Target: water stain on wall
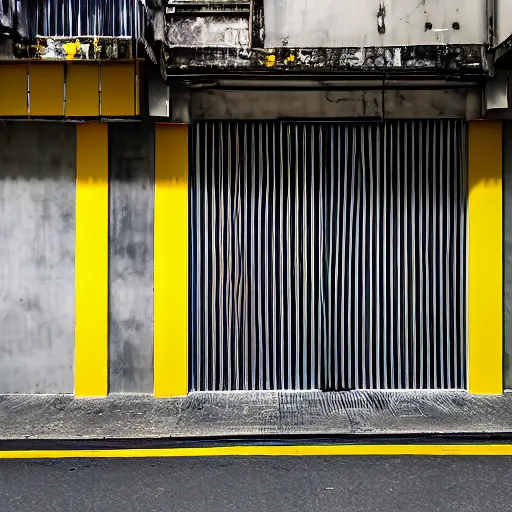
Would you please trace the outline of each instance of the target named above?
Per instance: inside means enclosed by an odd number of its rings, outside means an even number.
[[[110,392],[152,392],[153,388],[153,203],[154,191],[153,134],[152,127],[140,124],[111,125],[109,133],[110,139],[110,245],[109,275],[110,287],[109,310],[110,369]]]
[[[75,200],[75,130],[73,125],[32,123],[28,124],[0,124],[0,380],[0,393],[73,393],[74,328],[75,312],[74,306]]]

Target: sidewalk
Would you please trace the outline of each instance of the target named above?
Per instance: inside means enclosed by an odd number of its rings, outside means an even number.
[[[476,396],[463,392],[358,392],[339,393],[303,392],[264,392],[192,393],[184,399],[157,399],[144,395],[116,395],[100,399],[77,399],[71,396],[6,395],[0,396],[0,440],[23,439],[63,440],[69,439],[174,438],[196,438],[230,436],[291,435],[363,435],[453,434],[512,433],[512,394],[497,396]]]

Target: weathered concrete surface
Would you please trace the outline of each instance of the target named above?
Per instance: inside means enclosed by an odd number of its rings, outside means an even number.
[[[504,316],[504,382],[506,388],[512,388],[512,121],[508,121],[503,123],[503,225],[503,294],[504,306],[503,308]]]
[[[249,17],[225,16],[177,16],[172,23],[167,23],[166,38],[167,44],[180,46],[227,45],[236,46],[249,44]]]
[[[7,439],[29,438],[36,439],[102,438],[131,437],[162,437],[175,428],[179,413],[180,401],[174,400],[155,401],[150,395],[114,395],[105,399],[75,399],[70,395],[53,396],[49,395],[5,395],[0,398],[0,438]]]
[[[191,96],[191,113],[194,120],[222,119],[253,120],[260,120],[290,118],[379,118],[383,117],[400,119],[465,117],[468,113],[467,108],[468,96],[481,93],[478,89],[464,89],[432,90],[393,90],[381,91],[371,90],[345,91],[341,90],[333,91],[320,90],[314,91],[284,91],[274,90],[268,91],[238,90],[194,90]]]
[[[440,44],[428,46],[399,46],[391,47],[373,46],[365,48],[351,46],[323,48],[302,46],[258,49],[249,49],[243,46],[237,47],[224,46],[220,47],[165,47],[165,65],[169,76],[187,75],[196,73],[229,74],[233,75],[256,71],[264,71],[266,75],[313,75],[328,74],[335,75],[342,72],[358,73],[362,71],[368,75],[395,71],[409,74],[464,75],[481,75],[488,72],[488,65],[485,55],[485,48],[482,44],[470,45],[451,45]]]
[[[382,113],[381,99],[382,95],[379,91],[360,91],[350,92],[336,91],[332,92],[320,91],[237,91],[212,90],[194,92],[191,97],[191,111],[193,119],[197,120],[216,119],[256,119],[261,120],[285,118],[329,118],[352,117],[380,117]]]
[[[419,0],[362,0],[355,2],[348,0],[264,0],[265,22],[265,46],[270,47],[278,47],[286,44],[291,47],[306,46],[317,47],[417,45],[438,44],[460,44],[483,43],[487,41],[487,11],[486,0]]]
[[[63,124],[16,123],[12,124],[0,124],[0,393],[73,393],[74,322],[75,198],[75,126]]]
[[[508,0],[496,0],[496,35],[495,44],[500,44],[512,35],[512,3]]]
[[[109,298],[110,360],[110,392],[130,392],[151,393],[153,389],[153,255],[154,153],[153,126],[140,123],[111,124],[109,128],[110,146],[110,223],[109,272],[110,294]]]
[[[512,431],[512,393],[501,396],[474,396],[464,392],[357,392],[335,393],[307,392],[235,392],[231,393],[192,393],[186,398],[154,400],[150,395],[112,395],[106,399],[75,399],[70,396],[0,395],[0,439],[71,439],[200,437],[310,434],[323,435],[463,434],[494,433],[508,433]]]

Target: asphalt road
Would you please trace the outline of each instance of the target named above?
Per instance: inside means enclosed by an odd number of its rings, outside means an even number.
[[[469,512],[498,512],[512,509],[512,457],[330,457],[278,457],[135,459],[0,460],[0,512],[87,512],[91,511],[114,512],[260,512],[264,511],[293,512],[372,511],[401,512],[432,511]]]

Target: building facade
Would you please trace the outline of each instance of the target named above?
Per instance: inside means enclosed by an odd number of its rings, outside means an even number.
[[[192,391],[307,389],[342,391],[357,389],[465,389],[472,393],[497,394],[512,385],[511,214],[512,170],[509,79],[512,8],[503,0],[366,0],[356,3],[330,0],[146,1],[67,0],[57,9],[48,1],[8,0],[0,4],[0,393],[60,393],[101,397],[113,393],[147,393],[159,397],[183,396]]]

